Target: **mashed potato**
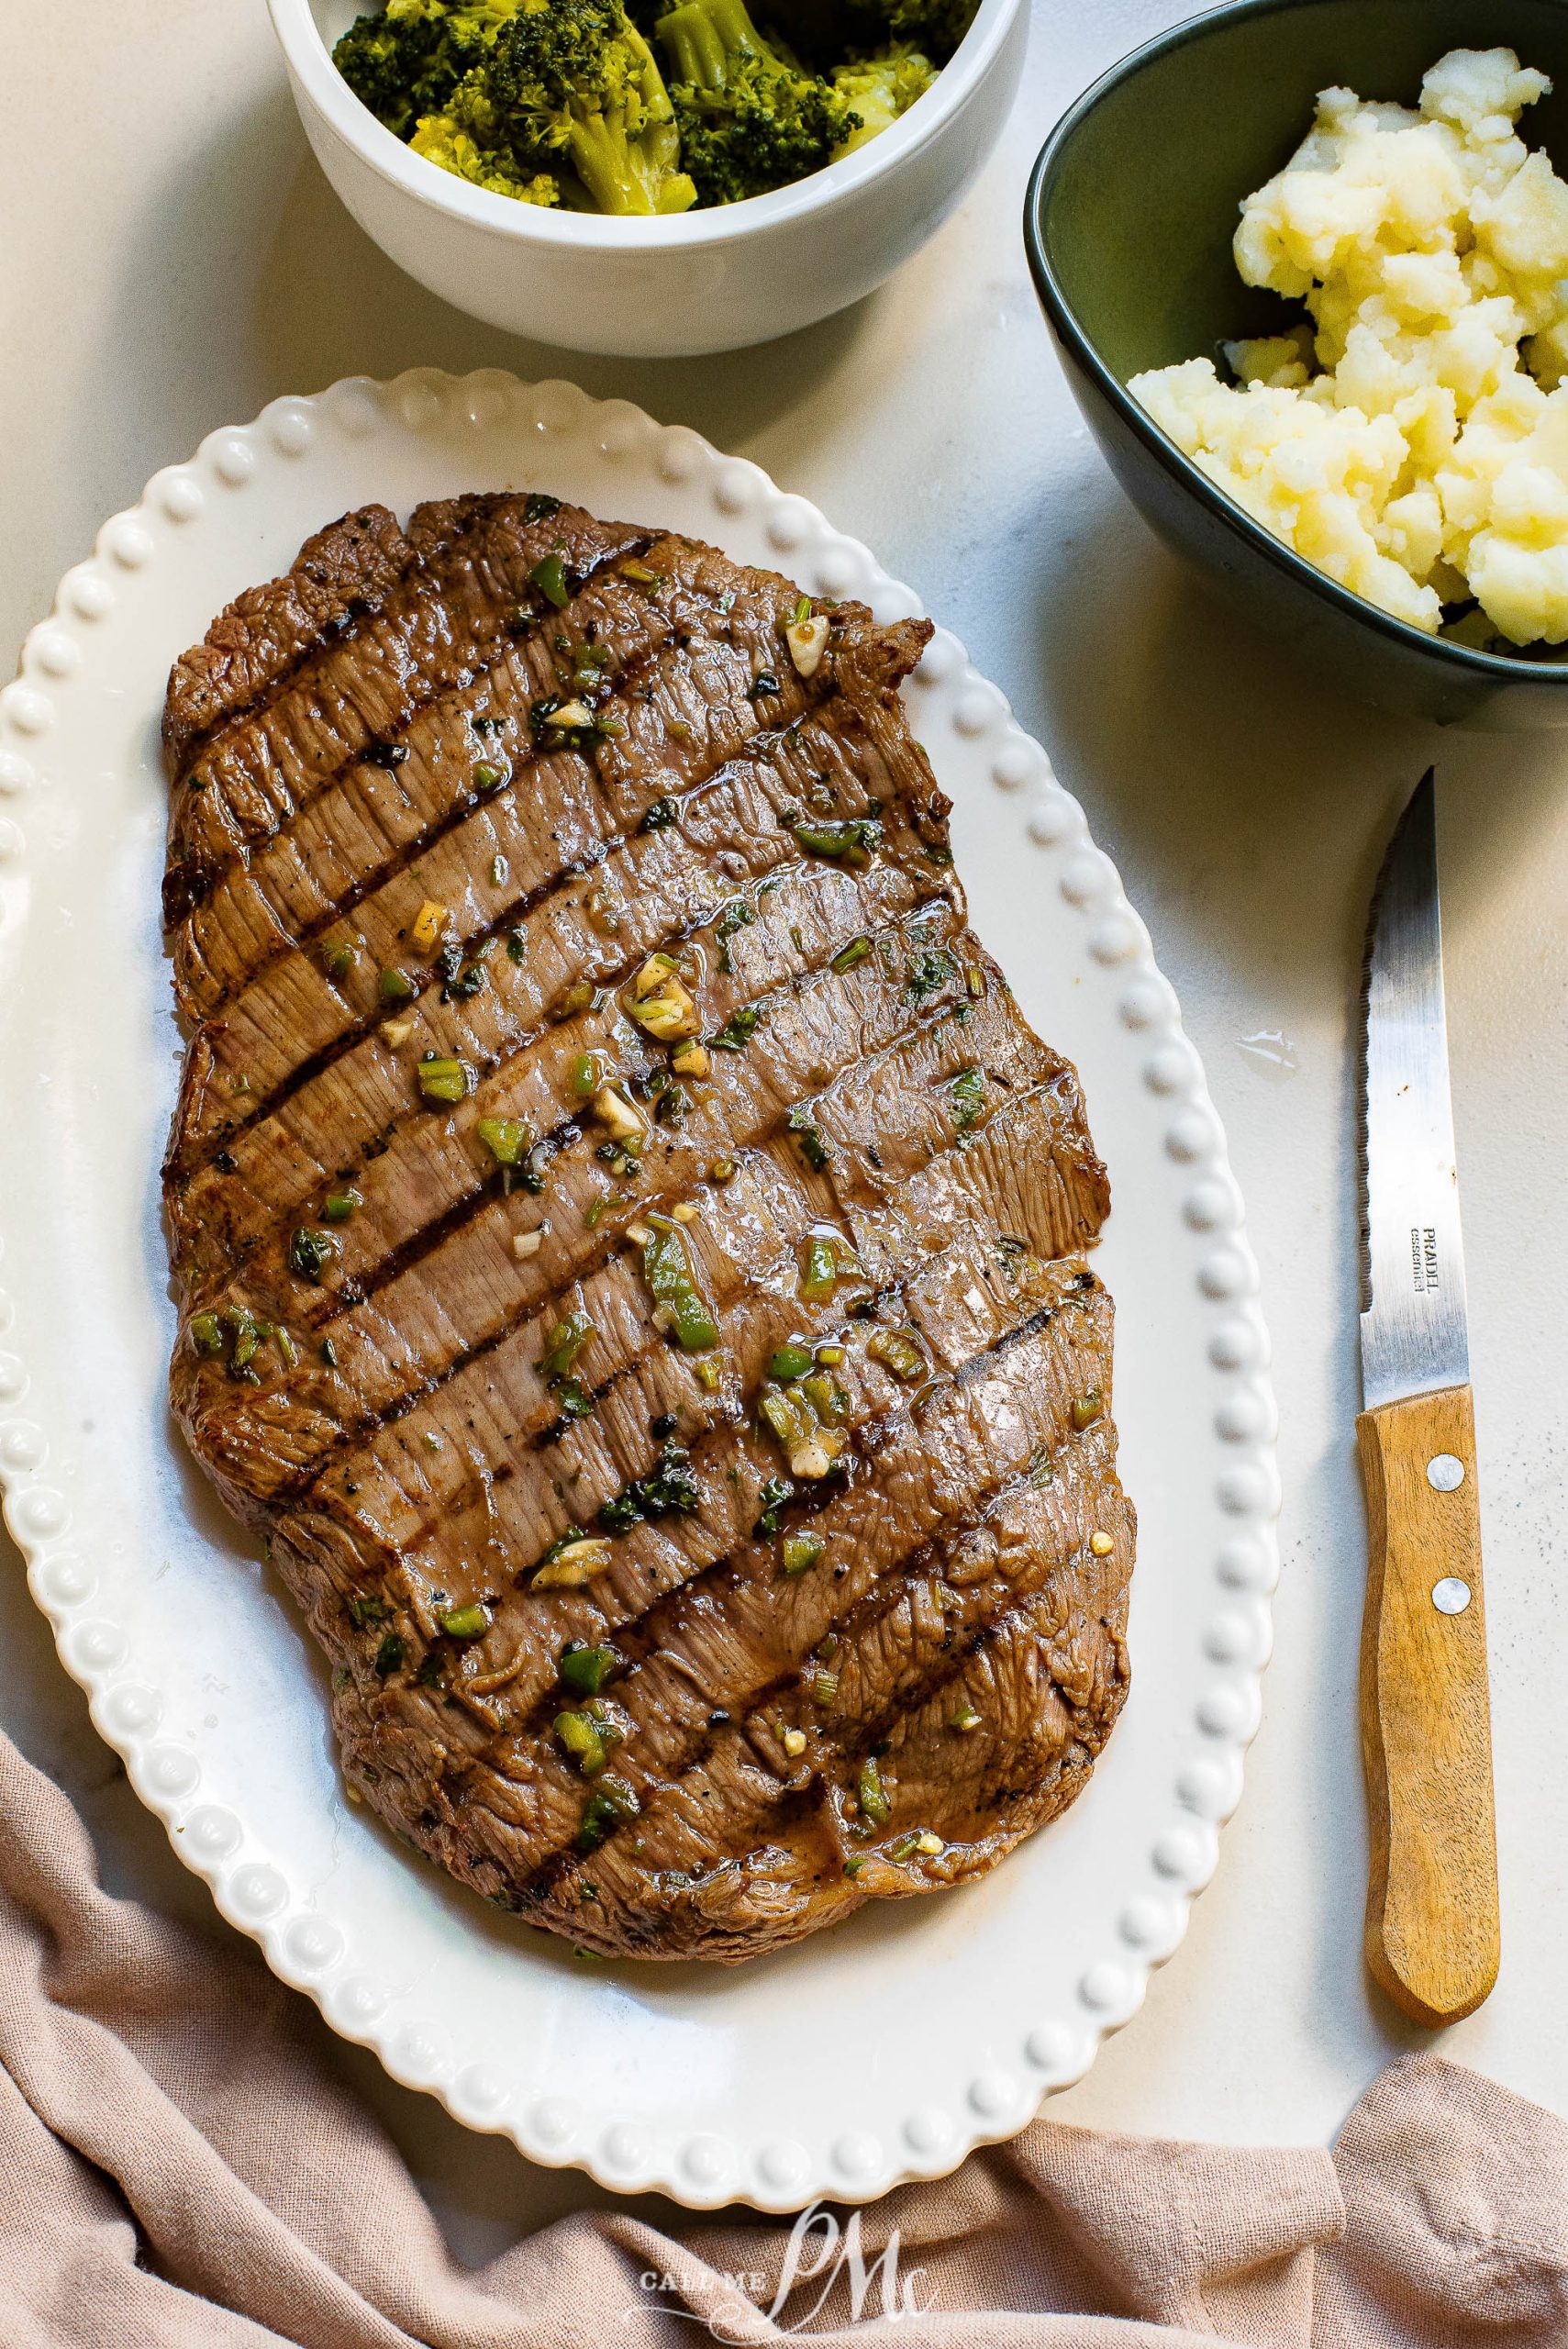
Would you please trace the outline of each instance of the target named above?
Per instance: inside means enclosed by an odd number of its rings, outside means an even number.
[[[1477,604],[1446,631],[1472,643],[1562,641],[1568,634],[1568,184],[1517,136],[1518,115],[1551,85],[1506,49],[1451,51],[1425,75],[1418,113],[1334,88],[1320,94],[1314,127],[1289,165],[1243,204],[1233,250],[1243,280],[1304,302],[1312,320],[1291,334],[1225,347],[1238,385],[1222,383],[1207,358],[1140,374],[1129,387],[1166,434],[1249,514],[1339,582],[1404,620],[1436,633],[1447,605]]]

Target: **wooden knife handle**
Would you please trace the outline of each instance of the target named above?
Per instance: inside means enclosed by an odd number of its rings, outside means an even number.
[[[1364,1954],[1374,1979],[1406,2013],[1429,2027],[1451,2022],[1472,2012],[1486,1997],[1497,1976],[1499,1940],[1487,1672],[1472,1393],[1464,1386],[1409,1398],[1362,1414],[1357,1425],[1369,1520],[1369,1570],[1362,1648],[1361,1720],[1372,1834]]]

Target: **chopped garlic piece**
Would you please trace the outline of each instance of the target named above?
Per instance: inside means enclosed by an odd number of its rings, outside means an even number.
[[[929,1830],[921,1832],[916,1839],[916,1850],[928,1857],[939,1854],[946,1848],[942,1839],[933,1831]]]
[[[782,1741],[784,1752],[791,1758],[796,1757],[804,1752],[807,1742],[805,1733],[797,1728],[789,1728],[783,1732]]]
[[[604,1537],[587,1537],[569,1542],[531,1577],[531,1587],[578,1587],[610,1564],[611,1542]]]
[[[639,975],[631,1014],[640,1026],[663,1042],[695,1037],[701,1024],[695,1004],[672,963],[668,970],[658,974],[651,989],[645,985],[653,963],[669,961],[666,957],[654,957]]]
[[[411,1020],[389,1020],[382,1024],[380,1033],[388,1045],[395,1049],[404,1044],[413,1033],[415,1023]]]
[[[573,729],[593,727],[595,714],[582,699],[575,699],[561,705],[550,714],[547,722],[552,730],[569,730]]]
[[[638,973],[634,984],[634,994],[638,1001],[661,991],[669,978],[677,974],[679,967],[673,958],[661,952],[653,953],[647,957]]]
[[[1115,1545],[1113,1537],[1104,1531],[1096,1531],[1091,1535],[1090,1547],[1095,1556],[1103,1557],[1110,1555],[1114,1550]]]
[[[435,945],[447,918],[447,907],[436,901],[428,899],[423,904],[411,927],[410,936],[416,946],[427,951]]]
[[[784,630],[794,667],[804,679],[813,676],[819,665],[828,638],[830,622],[825,615],[790,623]]]
[[[701,1077],[709,1074],[711,1066],[710,1057],[706,1048],[698,1042],[689,1041],[683,1043],[672,1057],[672,1069],[678,1074]]]
[[[617,1140],[640,1139],[646,1132],[645,1123],[639,1114],[613,1085],[604,1085],[594,1096],[594,1111]]]
[[[542,1247],[544,1231],[546,1226],[514,1235],[512,1241],[512,1252],[517,1261],[525,1261],[539,1253]]]
[[[683,1202],[673,1207],[670,1212],[673,1220],[683,1224],[689,1224],[698,1219],[700,1210],[694,1203]]]

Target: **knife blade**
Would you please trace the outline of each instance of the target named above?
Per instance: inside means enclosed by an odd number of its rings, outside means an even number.
[[[1364,1003],[1362,1411],[1356,1424],[1369,1516],[1368,1580],[1361,1658],[1361,1711],[1371,1843],[1364,1950],[1373,1976],[1408,2015],[1434,2027],[1478,2007],[1496,1978],[1499,1936],[1480,1529],[1462,1251],[1446,1038],[1433,775],[1429,770],[1409,802],[1391,841],[1369,917]]]

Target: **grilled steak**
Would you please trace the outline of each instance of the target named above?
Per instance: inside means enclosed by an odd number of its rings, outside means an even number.
[[[165,721],[173,794],[165,899],[188,1056],[165,1176],[181,1311],[172,1403],[197,1459],[270,1550],[332,1663],[334,1721],[350,1778],[384,1820],[480,1892],[581,1944],[636,1955],[745,1959],[880,1898],[928,1892],[978,1876],[1079,1792],[1123,1701],[1134,1516],[1116,1477],[1108,1296],[1084,1261],[1108,1206],[1073,1069],[1035,1038],[966,922],[940,794],[896,695],[930,631],[843,604],[812,618],[795,586],[684,538],[610,523],[535,494],[356,513],[311,540],[286,577],[241,596],[172,671]]]

